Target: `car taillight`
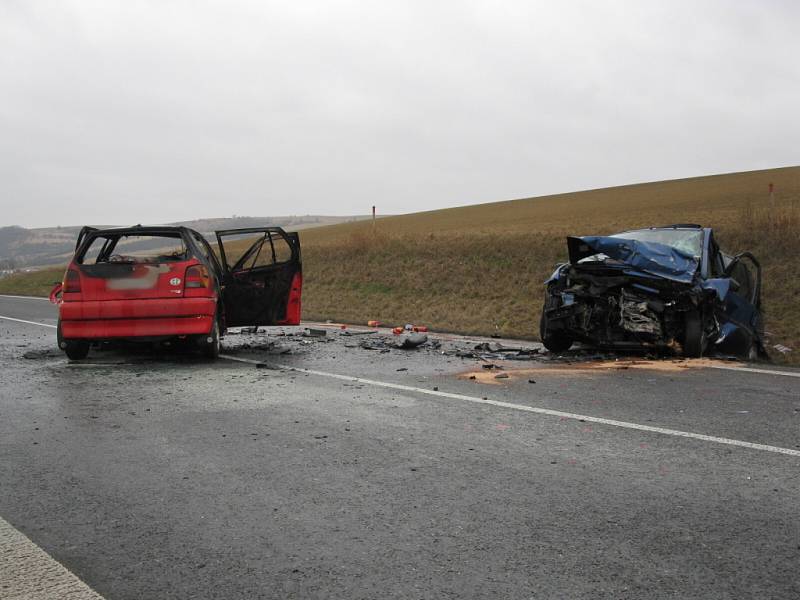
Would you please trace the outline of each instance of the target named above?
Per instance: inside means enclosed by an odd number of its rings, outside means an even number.
[[[208,271],[204,265],[194,265],[186,269],[185,280],[185,288],[208,288],[210,284],[210,280]]]
[[[80,273],[76,269],[69,268],[65,274],[63,285],[63,293],[80,293],[81,291]]]

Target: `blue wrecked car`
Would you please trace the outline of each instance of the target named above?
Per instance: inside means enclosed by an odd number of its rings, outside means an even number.
[[[629,231],[607,236],[567,237],[569,262],[559,265],[546,283],[546,296],[540,323],[540,333],[544,346],[552,352],[565,352],[576,342],[597,346],[623,349],[646,348],[694,357],[715,353],[740,356],[752,359],[765,356],[761,304],[761,268],[754,256],[747,252],[732,256],[720,251],[711,228],[683,224]]]

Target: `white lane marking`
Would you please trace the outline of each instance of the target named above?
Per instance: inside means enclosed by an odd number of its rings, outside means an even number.
[[[746,367],[735,367],[719,365],[708,365],[709,368],[723,370],[744,372],[784,376],[795,377],[800,377],[800,372],[783,371]]]
[[[72,600],[104,600],[101,596],[5,520],[0,517],[0,595],[7,600],[49,600],[55,598],[68,598]]]
[[[275,365],[284,369],[351,382],[398,390],[425,394],[438,397],[494,406],[520,411],[565,418],[629,429],[697,440],[800,457],[800,450],[793,449],[726,438],[647,425],[567,412],[469,396],[362,378],[284,365]],[[251,364],[261,364],[265,362],[227,355],[220,355],[221,358]]]
[[[4,298],[2,297],[8,298],[27,299],[44,300],[49,301],[49,297],[26,296],[14,295],[0,294],[0,298]]]
[[[15,318],[0,315],[0,319],[29,324],[52,328],[57,328],[57,326],[55,325],[32,321]]]

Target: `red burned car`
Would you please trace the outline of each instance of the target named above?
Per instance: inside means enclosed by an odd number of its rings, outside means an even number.
[[[295,325],[300,323],[302,276],[299,236],[276,227],[216,231],[216,249],[197,231],[184,227],[136,226],[130,228],[100,229],[84,227],[79,234],[75,252],[62,281],[51,291],[51,300],[59,305],[58,346],[73,360],[85,359],[92,343],[116,340],[160,342],[176,339],[192,341],[209,357],[216,357],[220,350],[220,338],[228,326]]]

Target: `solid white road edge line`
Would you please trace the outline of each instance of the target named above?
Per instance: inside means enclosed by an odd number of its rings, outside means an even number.
[[[745,367],[735,367],[720,365],[708,365],[708,368],[723,370],[744,372],[764,374],[788,376],[791,377],[800,377],[800,372],[783,371]]]
[[[49,301],[49,297],[29,296],[14,295],[4,294],[0,294],[0,298],[5,297],[10,298],[27,299],[42,300]]]
[[[3,316],[0,315],[0,319],[29,324],[52,328],[57,329],[57,326],[49,324],[38,322]]]
[[[702,441],[800,457],[800,450],[780,447],[677,430],[566,412],[501,401],[492,400],[452,393],[344,375],[284,365],[275,365],[281,368],[313,375],[397,390],[424,394],[438,397],[494,406],[520,411],[584,421],[599,424]],[[265,362],[220,354],[220,358],[251,364],[261,364]]]
[[[103,598],[77,577],[4,519],[0,518],[0,579],[3,597],[8,600],[49,600],[55,598],[68,598],[72,600],[103,600]]]

